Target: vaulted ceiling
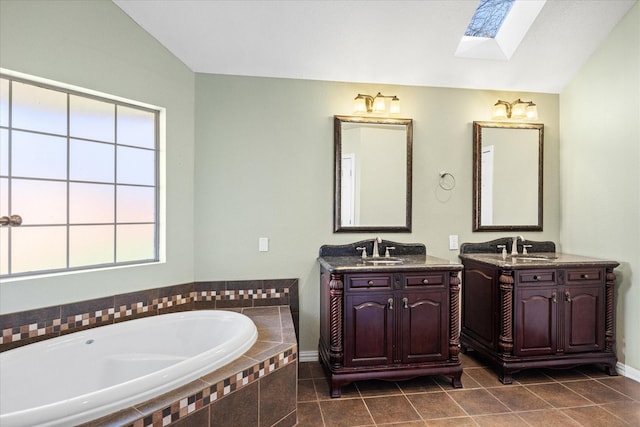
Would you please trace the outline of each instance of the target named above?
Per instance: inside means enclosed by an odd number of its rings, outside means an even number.
[[[112,0],[126,13],[194,72],[251,76],[371,83],[559,93],[637,0],[548,0],[512,57],[506,61],[455,57],[454,53],[478,4],[476,0],[378,1],[323,0],[302,1]]]

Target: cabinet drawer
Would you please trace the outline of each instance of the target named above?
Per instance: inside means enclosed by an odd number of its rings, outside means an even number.
[[[378,275],[372,274],[370,275],[360,275],[348,276],[347,282],[349,289],[360,289],[375,288],[379,289],[381,288],[392,289],[392,275]]]
[[[525,270],[518,272],[518,283],[526,285],[531,284],[556,284],[556,270]]]
[[[445,282],[445,277],[444,273],[433,272],[435,273],[427,273],[411,275],[405,275],[405,287],[409,288],[417,286],[426,286],[443,285]]]
[[[603,270],[596,268],[586,268],[582,269],[574,269],[566,270],[565,275],[567,283],[574,284],[582,283],[583,284],[590,284],[603,283]]]

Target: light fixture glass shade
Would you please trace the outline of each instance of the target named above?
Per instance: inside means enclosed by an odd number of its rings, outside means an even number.
[[[373,104],[373,112],[376,113],[382,113],[386,111],[386,104],[385,99],[379,92],[374,99]]]
[[[533,120],[538,119],[537,105],[532,102],[526,107],[526,115],[527,119],[529,119]]]
[[[507,117],[507,110],[506,105],[505,105],[501,103],[496,103],[493,108],[493,118],[496,119],[506,119]]]
[[[355,113],[367,113],[366,100],[362,95],[358,95],[355,99],[354,97],[353,108]]]
[[[514,119],[518,119],[525,118],[526,116],[526,110],[527,104],[521,102],[517,102],[513,104],[511,118]]]
[[[398,114],[400,111],[400,100],[395,96],[391,99],[390,106],[390,113],[393,114]]]

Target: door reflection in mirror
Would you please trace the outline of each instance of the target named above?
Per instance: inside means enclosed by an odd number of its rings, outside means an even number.
[[[542,230],[543,124],[515,123],[474,122],[474,231],[521,230]]]
[[[334,231],[410,231],[411,151],[411,119],[394,119],[336,116],[335,121],[336,174]]]

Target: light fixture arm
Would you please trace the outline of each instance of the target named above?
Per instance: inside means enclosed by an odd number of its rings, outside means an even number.
[[[494,104],[494,117],[499,116],[495,113],[500,108],[496,108],[501,105],[505,107],[506,115],[501,117],[511,118],[515,106],[520,105],[525,105],[525,109],[526,113],[519,115],[518,118],[525,117],[533,119],[537,119],[537,108],[536,104],[531,101],[523,101],[519,98],[514,101],[510,103],[510,102],[499,100]]]
[[[374,99],[372,96],[364,94],[358,94],[354,101],[363,100],[364,100],[366,111],[367,113],[371,113],[373,110],[373,105]]]
[[[394,114],[399,112],[399,99],[396,95],[388,96],[383,95],[379,91],[375,97],[367,94],[358,94],[354,99],[354,110],[358,113],[379,113],[386,112],[386,106],[383,101],[384,107],[380,108],[377,102],[386,99],[391,99],[391,104],[390,113]]]

